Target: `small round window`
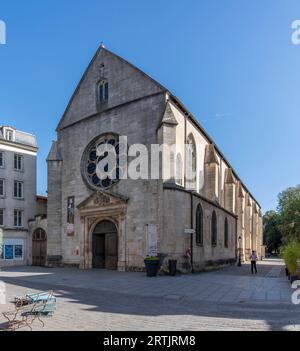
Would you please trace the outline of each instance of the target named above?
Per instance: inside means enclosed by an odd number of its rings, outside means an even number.
[[[125,148],[119,143],[119,137],[114,134],[107,134],[96,138],[89,144],[84,152],[81,163],[81,166],[83,178],[91,189],[108,189],[118,182],[122,176],[124,170],[121,165],[122,161],[127,157]],[[105,165],[101,174],[101,165]],[[113,154],[113,158],[109,157]],[[102,164],[99,163],[103,160]]]

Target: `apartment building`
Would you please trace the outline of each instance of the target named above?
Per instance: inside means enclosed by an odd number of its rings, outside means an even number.
[[[36,174],[37,146],[36,137],[33,135],[8,126],[0,126],[0,247],[0,266],[23,265],[27,265],[30,260],[30,245],[28,226],[28,220],[34,218],[36,211]]]

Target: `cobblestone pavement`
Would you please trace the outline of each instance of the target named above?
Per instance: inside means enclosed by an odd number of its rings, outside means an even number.
[[[213,272],[173,277],[163,276],[149,279],[142,273],[125,273],[102,270],[81,271],[74,269],[51,269],[32,267],[27,267],[3,269],[0,273],[0,279],[6,283],[7,297],[7,305],[0,305],[0,312],[12,309],[13,305],[9,302],[16,296],[24,295],[25,293],[46,290],[54,290],[58,300],[56,313],[52,318],[45,318],[45,330],[153,330],[157,331],[176,330],[300,330],[300,307],[291,303],[292,288],[284,275],[284,267],[281,261],[269,260],[258,264],[259,275],[251,276],[249,264],[242,267],[229,267]],[[42,330],[38,320],[34,325],[34,330]],[[4,325],[4,319],[0,315],[0,327]]]

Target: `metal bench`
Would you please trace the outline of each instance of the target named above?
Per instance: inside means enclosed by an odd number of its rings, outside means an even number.
[[[18,307],[28,305],[39,302],[44,302],[45,304],[43,311],[39,313],[43,315],[48,315],[53,314],[56,308],[56,299],[53,294],[53,290],[48,292],[42,292],[38,293],[28,294],[23,297],[16,297],[15,300],[15,305]]]
[[[7,319],[8,323],[7,327],[3,330],[8,331],[14,331],[23,327],[27,327],[32,330],[31,326],[36,319],[41,323],[44,328],[44,322],[40,318],[41,315],[46,308],[47,302],[40,301],[29,304],[21,306],[16,306],[14,311],[3,312],[2,315]]]
[[[56,308],[56,299],[53,294],[53,290],[49,292],[42,292],[38,293],[28,294],[22,297],[16,297],[14,301],[15,307],[15,311],[4,312],[1,314],[6,318],[8,322],[8,327],[4,330],[11,331],[24,327],[28,327],[32,330],[31,326],[36,319],[38,319],[44,328],[44,323],[41,319],[40,316],[52,316]]]

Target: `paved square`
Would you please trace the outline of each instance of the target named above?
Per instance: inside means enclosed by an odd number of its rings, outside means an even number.
[[[7,297],[7,304],[0,306],[0,312],[12,309],[13,305],[9,302],[15,297],[26,293],[53,289],[58,299],[57,310],[53,317],[45,319],[45,330],[90,330],[94,331],[129,330],[169,331],[180,330],[300,330],[300,307],[291,303],[292,288],[284,275],[284,267],[282,261],[270,260],[258,264],[259,275],[251,276],[249,264],[242,267],[228,267],[213,272],[173,277],[167,276],[147,278],[144,273],[125,273],[102,270],[53,269],[26,267],[3,269],[0,273],[0,279],[6,283]],[[42,330],[38,320],[33,326],[33,330]],[[0,314],[0,328],[4,326],[5,320]]]

